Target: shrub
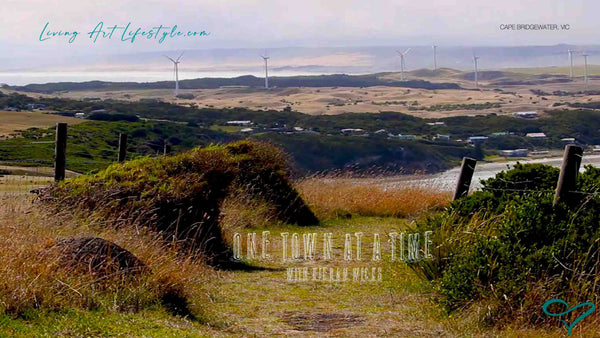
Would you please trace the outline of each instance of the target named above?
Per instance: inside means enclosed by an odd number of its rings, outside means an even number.
[[[319,222],[289,183],[285,155],[275,147],[264,143],[242,141],[223,146],[210,146],[202,149],[198,148],[171,157],[145,158],[113,165],[95,175],[83,176],[57,184],[47,191],[41,199],[58,208],[76,211],[82,210],[100,215],[115,226],[146,226],[161,234],[166,240],[176,242],[193,251],[204,254],[209,261],[221,262],[229,258],[229,251],[222,238],[219,222],[221,203],[232,190],[245,192],[250,198],[261,199],[271,204],[282,221],[303,225],[314,224]]]
[[[560,298],[572,303],[597,300],[600,289],[598,272],[600,268],[598,240],[600,236],[600,198],[593,194],[599,182],[600,172],[597,168],[588,167],[578,180],[578,190],[583,191],[569,202],[553,206],[553,193],[547,189],[554,186],[559,171],[548,166],[537,165],[518,165],[512,170],[503,172],[484,182],[484,188],[502,189],[511,186],[512,182],[519,182],[519,187],[530,190],[525,192],[495,190],[491,191],[479,191],[454,203],[445,211],[422,220],[416,226],[422,230],[433,230],[436,237],[434,241],[437,245],[434,261],[413,263],[412,267],[422,276],[434,281],[441,296],[440,301],[448,311],[475,306],[484,302],[487,308],[483,320],[500,323],[510,320],[520,319],[532,323],[539,323],[547,318],[540,315],[540,307],[547,299]]]
[[[98,113],[93,113],[89,115],[88,119],[90,120],[111,121],[122,121],[135,122],[139,121],[139,117],[133,115],[117,113],[108,113],[96,112]]]
[[[190,93],[186,93],[188,94],[179,94],[175,97],[182,99],[190,99],[190,100],[195,98],[195,95]]]

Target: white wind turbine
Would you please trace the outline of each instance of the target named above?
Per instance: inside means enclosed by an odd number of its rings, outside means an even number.
[[[401,81],[404,81],[405,61],[405,57],[409,52],[411,49],[410,47],[403,52],[401,52],[397,50],[397,52],[399,55],[401,59]]]
[[[570,63],[569,76],[572,80],[573,77],[573,55],[574,51],[570,49],[568,51],[569,59]]]
[[[479,57],[474,54],[476,53],[473,53],[474,71],[474,79],[476,88],[479,88],[478,83],[478,61]]]
[[[584,58],[584,83],[588,84],[588,68],[587,57],[590,55],[584,52],[582,55]]]
[[[265,89],[269,89],[268,78],[268,61],[270,57],[261,55],[261,56],[264,60],[265,64]]]
[[[174,60],[171,58],[165,55],[164,56],[173,62],[174,66],[175,80],[175,91],[174,93],[176,97],[178,94],[179,89],[178,76],[178,64],[180,63],[180,59],[184,53],[183,51],[176,60]]]
[[[434,72],[437,71],[437,45],[433,45],[432,47],[433,51],[433,59],[434,69],[433,67]]]

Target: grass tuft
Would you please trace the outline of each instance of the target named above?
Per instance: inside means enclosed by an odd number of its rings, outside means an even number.
[[[326,177],[312,177],[299,181],[296,186],[302,197],[319,218],[346,218],[354,216],[393,217],[407,217],[434,210],[439,210],[449,205],[451,194],[445,191],[440,191],[432,187],[425,186],[408,183],[401,184],[397,187],[387,188],[375,179],[330,178]]]

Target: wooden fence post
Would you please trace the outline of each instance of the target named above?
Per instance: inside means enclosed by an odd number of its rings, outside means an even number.
[[[61,181],[65,179],[66,163],[66,155],[67,133],[67,123],[57,123],[56,126],[55,151],[55,173],[54,177],[56,182]]]
[[[164,140],[164,142],[163,155],[166,156],[167,154],[167,140]]]
[[[469,191],[471,182],[477,161],[476,159],[471,158],[467,157],[463,157],[462,163],[461,170],[459,177],[454,195],[453,200],[456,200],[462,197],[467,195]]]
[[[555,193],[553,205],[555,205],[561,200],[568,198],[571,191],[575,191],[577,178],[578,175],[583,153],[583,148],[575,145],[567,145],[564,152],[562,165]]]
[[[125,161],[126,157],[127,149],[127,143],[128,135],[124,133],[120,133],[119,136],[119,145],[118,162],[122,162]]]

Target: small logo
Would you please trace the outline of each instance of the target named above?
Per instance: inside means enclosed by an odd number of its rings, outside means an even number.
[[[570,309],[568,303],[561,299],[551,299],[543,304],[542,309],[544,312],[546,314],[553,317],[559,317],[567,314],[577,309],[585,306],[589,306],[589,309],[579,316],[570,324],[563,320],[559,319],[568,329],[568,336],[571,336],[571,332],[573,327],[579,322],[589,315],[595,311],[595,305],[590,302],[581,303],[571,308]],[[550,313],[547,309],[550,305],[556,303],[562,304],[567,308],[566,311],[559,313]]]

